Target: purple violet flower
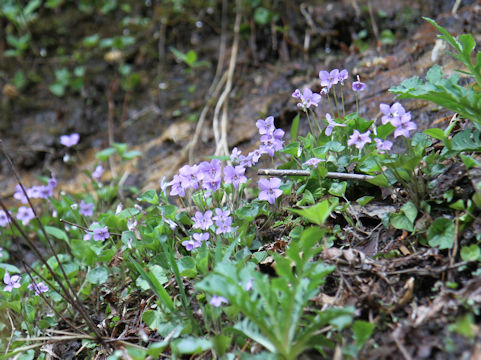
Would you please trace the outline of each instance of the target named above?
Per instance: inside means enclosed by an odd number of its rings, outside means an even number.
[[[316,167],[320,162],[324,161],[324,160],[317,158],[310,158],[310,159],[303,163],[303,165],[313,166]]]
[[[199,172],[199,166],[197,165],[189,166],[191,165],[185,165],[179,169],[179,173],[181,177],[182,186],[184,190],[189,188],[198,189],[199,187],[199,180],[198,176]]]
[[[348,80],[348,71],[345,69],[344,69],[340,71],[338,77],[338,82],[340,82],[343,86],[344,80]]]
[[[93,240],[96,241],[103,241],[107,240],[110,236],[107,226],[103,226],[105,227],[93,229]]]
[[[258,196],[259,200],[267,200],[270,204],[274,204],[276,199],[282,194],[282,190],[279,189],[282,181],[278,178],[273,178],[267,179],[263,178],[259,180],[258,185],[260,192]]]
[[[78,133],[74,133],[69,135],[64,135],[60,136],[60,143],[65,146],[67,147],[71,147],[76,145],[78,143],[79,139],[80,138]]]
[[[208,230],[210,226],[214,225],[213,224],[212,217],[212,212],[211,210],[207,210],[203,215],[200,211],[197,211],[192,219],[194,221],[193,228],[196,229]]]
[[[88,217],[93,215],[93,211],[94,205],[93,203],[87,203],[82,200],[81,199],[79,206],[79,215],[80,213],[83,217],[84,216]]]
[[[377,138],[373,139],[376,143],[377,151],[378,149],[379,154],[383,154],[387,151],[391,150],[393,144],[392,142],[388,140],[384,140]]]
[[[383,115],[381,119],[383,125],[387,124],[389,122],[394,126],[396,127],[395,123],[400,120],[400,117],[406,113],[404,107],[398,102],[397,102],[390,106],[386,104],[380,104],[380,111],[381,111]]]
[[[14,289],[12,288],[18,288],[22,285],[20,285],[21,277],[18,275],[13,275],[11,277],[7,270],[5,272],[3,280],[6,285],[4,288],[4,291],[9,292],[10,292]]]
[[[185,191],[182,185],[182,180],[181,176],[176,174],[174,176],[172,181],[168,183],[168,186],[172,186],[171,187],[170,195],[174,196],[177,195],[183,197],[185,196]]]
[[[350,137],[347,142],[348,146],[352,146],[353,145],[360,150],[368,143],[371,143],[372,141],[370,137],[371,131],[369,130],[362,134],[356,129]]]
[[[240,162],[240,157],[242,154],[240,150],[239,151],[237,147],[234,147],[232,150],[230,157],[231,162],[234,164],[239,164]]]
[[[100,179],[104,171],[103,166],[101,165],[97,165],[95,169],[92,173],[91,175],[94,180],[98,182]]]
[[[254,278],[250,277],[244,287],[245,292],[246,291],[248,291],[252,290],[253,286],[253,279]]]
[[[201,243],[205,241],[209,240],[210,234],[207,232],[203,232],[205,233],[194,233],[192,236],[192,238],[193,240]]]
[[[4,210],[0,210],[0,226],[2,227],[6,227],[10,221],[10,219],[7,214]]]
[[[216,234],[220,234],[231,233],[233,230],[231,226],[232,224],[232,219],[233,218],[229,217],[222,221],[216,221],[217,230],[216,228]]]
[[[317,107],[319,103],[321,100],[321,95],[317,93],[313,93],[311,89],[307,88],[306,87],[303,91],[302,95],[300,97],[301,102],[296,105],[303,110],[307,110],[310,106],[314,106]]]
[[[229,218],[230,212],[230,210],[223,210],[219,208],[216,208],[214,211],[216,215],[212,218],[216,223],[216,225],[218,221],[221,222],[222,222]]]
[[[327,95],[328,93],[328,89],[329,88],[325,87],[323,88],[322,88],[320,92],[321,96],[323,95]]]
[[[300,99],[302,95],[299,89],[297,89],[292,93],[292,97],[297,98],[295,99]]]
[[[224,180],[225,184],[233,184],[234,188],[238,188],[240,184],[245,183],[247,182],[247,178],[244,174],[246,169],[242,166],[238,165],[234,167],[230,166],[225,166],[224,169]]]
[[[357,81],[353,82],[352,86],[352,90],[356,92],[361,92],[365,90],[366,88],[366,84],[360,81],[360,78],[358,74],[357,77]]]
[[[36,295],[38,296],[40,294],[48,291],[49,289],[49,288],[42,280],[41,282],[35,283],[31,283],[28,285],[28,289],[30,290],[34,290]]]
[[[221,296],[217,295],[213,295],[209,302],[209,304],[215,307],[220,307],[224,302],[224,304],[228,304],[229,303],[227,299]]]
[[[269,116],[264,120],[260,119],[256,121],[256,126],[259,130],[259,134],[263,135],[266,134],[272,134],[272,133],[275,129],[274,121],[274,117],[273,116]]]
[[[327,71],[320,71],[319,74],[320,82],[321,86],[326,87],[329,89],[334,85],[338,83],[339,81],[339,69],[335,69],[329,72]]]
[[[24,204],[27,204],[28,202],[27,198],[22,190],[21,186],[22,185],[18,184],[16,186],[16,191],[13,196],[13,197],[19,201]]]
[[[29,207],[22,206],[20,207],[19,207],[16,215],[16,219],[20,221],[21,221],[24,226],[28,224],[35,216],[33,210]]]
[[[201,246],[201,242],[190,239],[182,242],[182,244],[186,249],[188,251],[192,251],[192,250],[197,248]]]
[[[346,127],[346,124],[340,124],[333,121],[331,115],[328,113],[326,113],[326,119],[328,123],[328,125],[325,130],[325,134],[328,136],[330,136],[332,134],[334,127]]]
[[[201,162],[198,166],[198,177],[205,182],[206,180],[208,181],[217,180],[221,181],[221,164],[220,160],[216,159],[214,159],[209,162],[205,161]]]
[[[399,121],[394,122],[390,122],[395,126],[396,126],[396,130],[394,132],[394,137],[403,136],[407,138],[410,136],[410,131],[415,129],[416,131],[417,127],[416,123],[412,122],[410,113],[409,112],[400,116]]]

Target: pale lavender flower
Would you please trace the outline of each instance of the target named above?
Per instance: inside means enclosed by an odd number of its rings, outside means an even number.
[[[47,186],[51,188],[53,193],[53,190],[56,186],[57,188],[58,183],[54,175],[53,174],[49,180],[48,179],[48,184]]]
[[[344,69],[340,71],[338,77],[338,83],[339,81],[342,85],[344,82],[344,80],[348,79],[348,71],[345,69]]]
[[[374,141],[376,142],[376,146],[378,151],[380,154],[384,154],[387,151],[391,150],[393,144],[392,142],[388,140],[384,140],[377,138],[375,138]]]
[[[190,239],[182,242],[182,244],[186,249],[188,251],[192,251],[192,250],[197,248],[201,246],[201,242]]]
[[[40,185],[42,186],[37,186],[38,198],[44,199],[48,199],[49,197],[53,196],[53,190],[54,188],[48,185]]]
[[[320,94],[323,95],[327,95],[328,93],[328,89],[329,88],[325,87],[321,89]]]
[[[275,152],[281,150],[283,147],[283,142],[282,138],[285,133],[282,129],[275,129],[272,134],[266,134],[262,136],[260,140],[262,144],[259,149],[260,151],[265,153],[272,157],[273,157]]]
[[[4,291],[9,292],[10,292],[14,289],[12,288],[18,288],[22,285],[20,285],[21,277],[18,275],[13,275],[11,277],[7,270],[5,272],[3,280],[6,286],[4,287]]]
[[[10,223],[10,219],[7,214],[4,210],[0,210],[0,225],[1,227],[5,227]]]
[[[299,105],[297,106],[304,110],[309,108],[311,106],[315,106],[316,108],[321,100],[321,95],[317,93],[313,93],[311,89],[307,88],[306,87],[303,91],[302,95],[300,97],[301,102],[297,104]]]
[[[360,81],[360,78],[358,74],[357,79],[357,81],[353,82],[352,86],[352,90],[356,92],[361,92],[365,90],[366,88],[366,84]]]
[[[185,165],[179,169],[179,173],[181,177],[181,180],[182,186],[185,190],[189,188],[198,189],[199,187],[199,180],[198,176],[199,172],[199,166],[197,165],[189,166],[191,165]]]
[[[104,170],[103,166],[99,164],[100,165],[97,165],[95,169],[92,173],[91,175],[94,180],[99,181],[103,174]]]
[[[120,202],[117,206],[115,211],[115,215],[119,215],[122,212],[123,208],[123,204]]]
[[[181,176],[176,174],[174,176],[172,181],[168,183],[168,187],[169,185],[171,188],[170,195],[174,196],[177,195],[183,197],[185,196],[185,191],[182,185],[182,180]]]
[[[352,146],[353,145],[357,147],[355,148],[362,149],[367,143],[371,143],[372,141],[370,137],[371,132],[369,130],[362,134],[356,129],[350,137],[347,142],[348,146]]]
[[[257,164],[263,153],[260,149],[257,149],[249,153],[247,157],[248,157],[251,164],[250,166]],[[242,163],[240,165],[244,166]]]
[[[279,189],[282,181],[278,178],[273,178],[267,179],[263,178],[259,180],[258,185],[260,192],[258,196],[259,199],[268,201],[270,204],[274,204],[276,199],[282,194],[282,190]]]
[[[339,69],[335,69],[329,72],[327,71],[320,71],[319,74],[320,82],[321,86],[326,87],[329,89],[334,85],[338,83],[339,81]]]
[[[317,158],[310,158],[310,159],[303,163],[303,165],[313,166],[316,167],[320,162],[324,161],[324,160]]]
[[[240,184],[245,183],[247,182],[247,178],[244,174],[246,169],[242,166],[238,165],[234,167],[230,166],[225,166],[224,169],[224,180],[225,184],[233,184],[234,188],[238,188]]]
[[[67,147],[71,147],[76,145],[78,143],[79,139],[80,138],[78,133],[74,133],[69,135],[64,135],[60,136],[60,143],[65,146]]]
[[[253,287],[253,279],[254,278],[250,277],[244,287],[245,292],[246,291],[250,291]]]
[[[395,126],[397,126],[393,124],[399,121],[400,117],[406,113],[404,107],[398,102],[397,102],[390,106],[386,104],[380,104],[380,111],[381,111],[383,115],[381,119],[383,125],[388,123],[389,122]]]
[[[28,224],[35,216],[33,210],[29,207],[21,206],[23,207],[19,207],[16,215],[16,219],[20,221],[21,221],[24,226]]]
[[[208,240],[210,236],[208,232],[203,232],[205,233],[194,233],[192,236],[192,238],[193,240],[201,243]]]
[[[93,203],[87,203],[82,200],[81,199],[79,206],[79,214],[88,217],[93,215],[93,211],[94,205]]]
[[[412,122],[410,113],[405,113],[407,114],[403,114],[400,118],[399,121],[395,122],[396,129],[394,132],[394,137],[403,136],[407,138],[410,136],[410,131],[418,129],[416,123]]]
[[[201,162],[198,166],[198,177],[203,181],[221,180],[221,164],[220,160],[216,159],[214,159],[209,162],[205,161]]]
[[[297,98],[295,99],[300,99],[302,95],[299,89],[297,89],[292,93],[292,97]]]
[[[224,304],[228,304],[229,303],[227,299],[221,296],[217,295],[213,295],[209,302],[209,304],[215,307],[220,307],[224,302]]]
[[[38,296],[40,294],[48,291],[49,289],[49,288],[42,280],[41,282],[35,283],[31,283],[28,285],[28,289],[30,290],[34,290],[36,295]]]
[[[84,234],[83,239],[85,241],[90,241],[92,237],[92,234],[88,232]]]
[[[107,240],[110,236],[107,226],[103,226],[105,227],[93,229],[93,240],[96,241],[103,241]]]
[[[217,230],[216,228],[216,234],[220,234],[231,233],[233,230],[231,226],[232,224],[232,219],[233,218],[229,217],[222,221],[216,221]]]
[[[229,219],[230,211],[231,210],[223,210],[219,208],[217,208],[214,210],[215,214],[212,219],[217,223],[218,221],[221,222],[225,221],[228,217]]]
[[[273,116],[269,116],[264,120],[260,119],[256,121],[256,126],[259,130],[259,134],[263,135],[266,134],[272,134],[272,133],[275,129],[274,121],[274,117]]]
[[[339,124],[332,120],[332,116],[328,113],[326,113],[326,119],[328,123],[328,125],[325,130],[325,134],[328,136],[330,136],[332,134],[334,127],[346,127],[346,124]]]
[[[17,184],[16,187],[16,191],[13,196],[13,197],[19,201],[24,204],[27,204],[28,202],[27,198],[24,193],[20,184]]]
[[[200,211],[197,211],[192,219],[194,221],[193,228],[197,229],[208,230],[210,226],[214,225],[213,224],[212,217],[212,212],[211,210],[207,210],[203,215]]]
[[[237,147],[234,147],[232,150],[230,157],[231,162],[234,164],[239,164],[240,162],[240,157],[242,154],[240,150],[239,151]]]

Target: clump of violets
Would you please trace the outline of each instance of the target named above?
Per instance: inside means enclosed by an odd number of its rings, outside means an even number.
[[[28,285],[28,289],[34,291],[35,291],[35,295],[40,295],[40,294],[48,291],[49,289],[49,288],[42,280],[41,282],[35,283],[31,283]]]
[[[380,104],[380,110],[383,115],[381,119],[383,125],[389,123],[396,128],[394,132],[394,137],[403,136],[407,138],[411,136],[410,131],[413,131],[417,129],[417,125],[411,120],[411,116],[410,112],[406,112],[403,106],[398,102],[397,102],[390,106],[386,104]]]
[[[18,288],[22,285],[20,283],[21,279],[22,278],[18,275],[12,275],[11,277],[7,270],[5,273],[3,279],[5,285],[4,290],[6,292],[11,292],[14,288]]]
[[[328,123],[328,125],[325,130],[325,134],[330,137],[332,133],[334,128],[337,127],[346,127],[346,124],[341,124],[334,121],[329,113],[326,113],[326,120]]]
[[[279,188],[281,184],[281,179],[274,177],[269,179],[263,178],[259,180],[258,185],[260,192],[258,196],[259,200],[267,200],[270,204],[274,204],[276,199],[281,196],[282,192]]]
[[[69,135],[64,135],[60,136],[60,143],[65,146],[69,148],[74,146],[78,144],[80,137],[78,133],[73,133]]]
[[[53,195],[53,191],[57,185],[57,181],[53,174],[48,181],[47,185],[37,185],[30,188],[25,188],[26,196],[20,184],[16,184],[16,190],[13,196],[16,200],[20,201],[23,205],[28,203],[27,195],[31,199],[47,199]]]
[[[186,249],[187,251],[191,251],[197,248],[199,248],[202,244],[202,242],[206,242],[209,238],[210,234],[206,232],[202,233],[194,233],[189,239],[182,242],[182,244]]]

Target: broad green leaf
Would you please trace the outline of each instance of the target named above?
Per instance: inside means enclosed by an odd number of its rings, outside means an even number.
[[[389,185],[389,183],[385,175],[383,174],[379,174],[374,177],[374,178],[367,180],[370,183],[377,186],[382,187],[388,187]]]
[[[65,241],[67,243],[69,243],[69,239],[67,233],[64,231],[58,228],[50,226],[44,226],[45,229],[47,233],[48,234],[56,238],[57,239]]]
[[[146,325],[150,327],[151,329],[156,330],[163,325],[163,324],[166,320],[164,314],[158,310],[148,310],[143,312],[142,317],[142,321],[144,321]]]
[[[96,154],[96,158],[102,161],[106,161],[109,157],[115,153],[116,151],[114,148],[110,147],[100,151]]]
[[[104,265],[99,265],[88,272],[86,276],[86,280],[93,284],[102,284],[106,282],[108,278],[109,273],[107,267],[103,266]]]
[[[329,190],[328,189],[329,194],[340,197],[343,197],[345,193],[347,187],[347,183],[346,181],[342,181],[344,182],[336,183],[337,182],[332,183]]]
[[[446,218],[440,217],[435,220],[429,227],[427,232],[427,236],[429,244],[431,247],[439,246],[440,249],[448,249],[452,248],[454,242],[455,230],[455,225],[453,221]]]
[[[356,343],[357,350],[361,350],[364,345],[371,336],[374,330],[375,326],[375,325],[369,322],[361,320],[355,320],[352,327],[353,333],[353,337]]]
[[[443,130],[442,130],[438,128],[431,128],[424,131],[425,134],[432,137],[433,138],[441,140],[444,140],[446,137]]]
[[[390,221],[393,227],[397,229],[410,231],[410,232],[414,231],[414,227],[413,223],[403,214],[400,213],[396,214],[392,214],[390,217]]]
[[[299,123],[300,117],[300,113],[298,113],[294,118],[291,125],[291,132],[290,130],[291,141],[296,141],[298,132]]]
[[[318,225],[322,225],[325,221],[331,212],[333,207],[330,205],[328,200],[324,200],[318,204],[300,209],[295,209],[289,208],[290,211],[295,213],[303,217],[309,221]]]
[[[372,196],[365,196],[358,198],[356,201],[359,205],[364,206],[370,202],[370,201],[374,199],[374,197]]]
[[[474,244],[473,244],[469,246],[465,246],[461,248],[460,254],[463,261],[473,261],[480,260],[481,255],[481,251],[478,245]]]
[[[145,192],[142,195],[136,199],[139,201],[144,201],[153,205],[155,205],[159,204],[159,199],[156,191],[154,190],[149,190]]]
[[[173,353],[180,354],[199,354],[205,351],[210,349],[212,347],[212,343],[209,339],[203,338],[197,338],[190,336],[184,338],[176,340],[177,341],[172,342],[171,347]]]

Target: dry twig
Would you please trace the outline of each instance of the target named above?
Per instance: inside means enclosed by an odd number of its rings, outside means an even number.
[[[308,170],[284,169],[258,169],[258,175],[271,176],[310,176],[310,171]],[[328,172],[326,176],[328,178],[332,178],[350,180],[358,180],[365,181],[375,178],[371,175],[359,174],[344,173],[334,172]]]

